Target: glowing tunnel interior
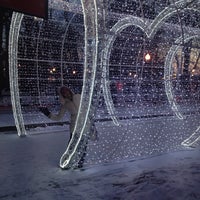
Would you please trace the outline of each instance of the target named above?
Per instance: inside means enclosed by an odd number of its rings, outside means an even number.
[[[84,149],[84,145],[88,143],[87,158],[86,163],[91,164],[118,161],[125,158],[150,155],[178,148],[178,144],[189,145],[199,140],[199,122],[193,125],[194,129],[185,135],[180,135],[176,129],[170,136],[169,126],[176,122],[168,121],[163,124],[163,129],[158,133],[153,128],[152,124],[140,127],[134,119],[151,119],[155,117],[176,116],[178,120],[199,112],[200,95],[199,93],[200,83],[198,79],[200,75],[200,61],[199,56],[200,52],[199,1],[181,0],[168,4],[168,1],[155,1],[154,7],[147,2],[127,0],[125,5],[122,1],[97,1],[93,0],[67,1],[51,0],[49,4],[48,21],[19,13],[13,13],[10,31],[9,55],[10,83],[13,112],[19,137],[38,132],[50,132],[62,129],[67,131],[69,120],[68,114],[60,123],[54,123],[41,114],[37,108],[41,105],[46,105],[52,112],[56,112],[59,108],[57,88],[63,85],[67,85],[76,93],[81,93],[81,103],[72,139],[67,147],[60,160],[60,168],[68,168],[76,166],[78,158]],[[97,143],[88,141],[88,119],[93,119],[97,127],[100,139]],[[187,69],[183,68],[187,65]]]

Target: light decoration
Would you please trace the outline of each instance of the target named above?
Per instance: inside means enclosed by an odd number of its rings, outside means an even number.
[[[137,27],[151,40],[162,26],[164,26],[167,20],[179,11],[184,12],[188,10],[199,11],[198,8],[199,1],[185,0],[178,1],[165,8],[154,20],[127,15],[119,17],[116,23],[111,27],[109,31],[105,30],[103,25],[106,21],[106,17],[105,2],[93,0],[81,0],[82,9],[80,9],[80,2],[72,4],[61,1],[54,1],[52,5],[58,8],[60,4],[64,4],[63,9],[75,12],[68,22],[62,21],[65,28],[61,36],[62,41],[53,41],[57,44],[61,46],[61,51],[57,52],[61,54],[61,60],[53,60],[43,59],[39,52],[39,48],[43,48],[40,38],[43,34],[42,27],[45,31],[45,22],[37,19],[39,32],[36,37],[37,38],[36,53],[36,58],[31,58],[30,61],[35,62],[37,66],[37,74],[36,78],[40,81],[40,75],[45,75],[45,72],[40,69],[40,63],[44,64],[49,64],[55,66],[55,63],[61,65],[60,72],[61,76],[59,80],[58,84],[65,85],[64,68],[67,63],[63,61],[65,57],[65,39],[70,28],[70,24],[77,14],[83,13],[84,19],[84,41],[85,50],[84,69],[82,93],[78,116],[72,138],[60,160],[60,168],[72,168],[76,167],[78,161],[83,152],[84,147],[88,143],[90,124],[90,119],[93,119],[96,109],[94,97],[99,97],[99,85],[102,80],[103,94],[109,114],[115,125],[117,125],[119,130],[124,132],[120,140],[116,142],[116,147],[110,151],[103,159],[100,155],[99,162],[108,161],[111,156],[117,160],[121,157],[126,157],[135,155],[140,157],[139,146],[140,142],[147,143],[149,142],[136,133],[133,133],[135,137],[130,139],[137,143],[135,148],[127,147],[126,155],[122,155],[123,147],[118,145],[128,140],[123,129],[122,122],[119,122],[119,115],[116,111],[112,97],[110,85],[109,62],[111,55],[111,51],[118,35],[127,28],[131,26]],[[27,134],[23,117],[20,99],[18,80],[19,79],[17,66],[20,65],[23,67],[18,61],[25,61],[29,58],[20,58],[19,52],[19,32],[24,15],[18,13],[14,13],[12,19],[10,35],[9,55],[10,73],[10,84],[14,118],[19,136],[23,136]],[[172,58],[179,47],[178,45],[174,45],[169,52],[165,62],[165,90],[170,106],[178,118],[182,119],[184,118],[175,102],[169,77],[171,76]],[[190,144],[198,140],[199,127],[192,136],[181,144]],[[191,38],[190,34],[199,35],[199,30],[196,31],[185,29],[186,33],[191,33],[185,38],[185,42]],[[42,92],[40,88],[41,82],[37,81],[37,85],[39,100],[39,104],[42,104],[41,96]],[[150,135],[152,140],[162,136]],[[42,51],[44,57],[49,55]],[[102,144],[101,147],[105,150],[105,144]],[[156,146],[152,153],[157,151]],[[180,39],[175,42],[180,44]],[[136,73],[135,78],[140,78]],[[49,40],[43,36],[45,41]],[[115,152],[120,149],[119,154]],[[47,33],[51,33],[47,28]],[[58,69],[52,73],[57,73]],[[110,136],[114,140],[114,137]]]
[[[151,56],[148,52],[146,55],[145,53],[145,61],[147,61],[147,62],[151,60]]]
[[[106,44],[107,44],[105,49],[103,53],[104,54],[103,59],[103,67],[104,65],[103,72],[103,86],[104,96],[109,113],[112,117],[113,122],[117,125],[119,125],[119,123],[116,117],[115,111],[110,91],[109,72],[108,66],[110,55],[111,49],[116,38],[119,33],[123,30],[129,26],[134,26],[138,27],[146,34],[148,38],[153,38],[156,33],[157,30],[164,24],[167,19],[177,12],[177,8],[180,9],[182,8],[182,11],[188,9],[187,4],[193,1],[186,1],[182,0],[182,1],[175,2],[175,6],[165,8],[162,12],[160,12],[158,16],[150,23],[147,21],[143,21],[143,19],[134,16],[126,17],[120,20],[114,25],[110,31],[110,34],[108,34]],[[170,88],[166,87],[166,91],[167,97],[168,95],[171,90]],[[173,110],[178,108],[173,108],[177,106],[175,104],[175,106],[171,104],[172,100],[169,100]],[[194,9],[195,11],[196,9],[196,5]],[[182,116],[179,117],[182,118]]]
[[[169,104],[170,102],[171,107],[175,114],[179,119],[183,119],[185,118],[178,107],[179,107],[176,102],[173,92],[172,79],[173,74],[172,73],[172,66],[173,60],[177,51],[182,43],[182,36],[181,38],[177,39],[175,43],[178,45],[173,45],[170,49],[170,51],[169,51],[165,61],[165,71],[164,76],[166,92],[168,98]],[[185,39],[184,41],[185,43],[194,38],[199,37],[199,35],[187,36],[185,34]]]
[[[83,81],[83,85],[80,104],[79,111],[76,122],[72,137],[66,150],[62,156],[60,160],[60,168],[71,168],[76,167],[78,161],[80,157],[83,153],[84,146],[87,144],[89,136],[89,131],[88,126],[90,125],[89,116],[90,109],[92,101],[94,87],[95,87],[96,70],[98,58],[97,59],[98,54],[97,54],[99,42],[98,33],[98,21],[97,2],[95,1],[81,0],[82,4],[84,16],[85,38],[85,58],[84,63],[85,69]],[[103,3],[99,1],[98,4]],[[91,55],[89,55],[92,54],[92,58]],[[91,70],[86,69],[92,69]]]
[[[164,76],[166,92],[168,98],[169,104],[170,102],[171,107],[175,114],[179,119],[185,119],[184,115],[180,112],[179,106],[178,106],[174,97],[173,91],[172,80],[171,82],[172,76],[172,66],[173,60],[177,51],[182,43],[182,37],[178,39],[177,39],[175,43],[178,45],[173,45],[167,55],[165,65],[165,76]],[[192,145],[200,139],[200,127],[198,127],[193,134],[182,142],[181,144],[185,146],[190,146]],[[200,34],[199,32],[198,35],[195,35],[191,36],[185,35],[184,42],[185,43],[195,38],[199,38]],[[195,31],[192,33],[194,34],[197,32]]]
[[[25,136],[26,134],[23,117],[22,114],[20,100],[19,95],[18,76],[16,65],[17,67],[17,60],[18,44],[19,30],[23,16],[23,14],[14,13],[12,17],[12,21],[10,30],[9,45],[9,66],[13,66],[9,68],[10,83],[11,99],[13,110],[13,114],[15,121],[16,126],[18,135],[21,137]]]
[[[181,143],[183,146],[191,146],[197,142],[198,140],[199,142],[200,136],[200,125],[191,136],[190,136]]]

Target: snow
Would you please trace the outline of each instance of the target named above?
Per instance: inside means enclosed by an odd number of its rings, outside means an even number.
[[[0,199],[7,200],[45,200],[43,199],[54,200],[70,199],[77,200],[112,200],[125,200],[155,200],[191,200],[200,199],[200,151],[199,144],[196,144],[194,148],[188,148],[175,145],[181,138],[175,137],[167,141],[167,144],[177,139],[169,149],[165,152],[154,154],[141,154],[144,156],[130,156],[126,159],[119,159],[115,160],[110,157],[110,163],[108,160],[101,163],[95,162],[93,156],[94,149],[98,150],[96,157],[101,151],[102,157],[107,155],[103,151],[108,150],[105,148],[100,148],[105,138],[102,132],[99,133],[99,141],[94,145],[91,141],[88,148],[85,166],[81,169],[71,170],[63,170],[58,167],[59,159],[63,152],[65,151],[69,135],[68,129],[53,133],[53,132],[43,134],[42,129],[36,134],[31,134],[23,138],[19,138],[16,132],[5,132],[0,134],[0,153],[1,159],[0,176]],[[177,125],[185,125],[181,130],[175,127],[177,122],[172,118],[158,118],[146,120],[134,120],[135,125],[134,129],[137,134],[142,133],[141,128],[145,125],[151,124],[151,133],[154,129],[153,123],[158,125],[162,121],[169,121],[169,124],[165,124],[169,129],[168,134],[170,135],[173,126],[177,132],[185,131],[186,136],[188,129],[194,119],[189,119]],[[96,124],[99,132],[103,126],[107,131],[107,135],[112,138],[112,127],[107,122]],[[140,150],[145,150],[146,142]],[[120,148],[115,151],[119,152],[124,148]],[[130,126],[129,119],[126,123]],[[124,121],[123,127],[127,125]],[[160,131],[159,126],[156,130]],[[180,136],[178,132],[176,136]]]

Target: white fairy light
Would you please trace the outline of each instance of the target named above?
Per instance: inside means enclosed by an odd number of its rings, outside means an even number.
[[[114,106],[112,102],[112,98],[110,92],[110,86],[109,88],[110,83],[108,79],[109,79],[109,74],[108,64],[110,56],[110,51],[115,40],[117,36],[121,31],[129,26],[133,26],[138,27],[145,33],[146,33],[147,37],[152,38],[153,38],[157,30],[162,26],[166,19],[170,17],[175,13],[176,13],[176,7],[170,8],[172,7],[169,7],[162,11],[156,18],[152,23],[148,24],[148,22],[145,23],[141,18],[131,16],[126,18],[124,18],[119,21],[114,25],[110,31],[110,35],[107,36],[108,38],[106,42],[107,46],[105,47],[103,61],[102,61],[104,66],[103,73],[104,73],[103,78],[103,88],[105,101],[109,112],[112,118],[113,122],[117,125],[119,125],[119,123],[116,117],[114,109]],[[176,2],[176,6],[179,7],[184,6],[189,2],[185,1],[178,1],[180,2]],[[172,104],[170,99],[170,101],[169,101],[171,105],[173,110],[177,110],[176,104]],[[170,93],[168,90],[169,88],[167,87],[166,93],[168,97],[169,92]],[[178,110],[175,114],[179,115],[180,115],[180,113],[178,114]],[[184,118],[181,115],[180,118]]]
[[[181,144],[184,146],[191,146],[196,143],[196,142],[200,140],[200,125],[191,136],[184,140]]]
[[[134,25],[141,28],[143,31],[146,27],[146,26],[140,18],[134,17],[128,17],[119,21],[114,25],[110,31],[111,35],[108,35],[107,37],[106,46],[103,53],[104,54],[102,64],[103,62],[103,88],[104,96],[108,111],[114,123],[114,124],[119,126],[119,122],[116,116],[114,107],[110,91],[109,71],[108,64],[110,56],[111,49],[116,38],[118,33],[122,31],[124,29],[129,26]]]
[[[78,153],[77,149],[80,144],[80,143],[83,136],[83,133],[87,144],[87,141],[88,134],[87,126],[89,113],[93,94],[95,80],[96,74],[97,59],[98,41],[98,26],[97,3],[96,1],[92,2],[82,0],[81,2],[82,4],[84,16],[85,38],[85,54],[86,56],[84,62],[84,68],[85,68],[83,81],[83,85],[79,110],[74,130],[72,136],[72,137],[66,150],[62,156],[60,160],[60,167],[62,168],[66,168],[73,167],[74,163],[74,159],[76,162],[76,157]],[[89,57],[87,60],[88,50],[88,48],[92,48],[92,52],[91,50],[89,51],[94,53],[93,54],[92,61]],[[88,43],[88,42],[91,38],[92,40],[92,46],[88,47]],[[90,68],[89,64],[92,64],[92,72],[91,72],[86,69]],[[88,12],[88,7],[89,7],[93,10],[90,10],[88,14],[85,12]],[[87,82],[89,81],[90,82],[89,89]],[[86,18],[88,18],[87,14],[91,15],[89,19]],[[88,93],[89,91],[89,99],[88,96],[87,91]],[[92,32],[92,35],[89,34]],[[74,141],[75,139],[75,143],[74,145]],[[81,145],[85,145],[84,143]],[[72,162],[72,164],[69,163]],[[93,21],[94,18],[94,23]]]
[[[10,31],[9,38],[9,69],[10,83],[11,99],[13,111],[13,115],[14,117],[18,135],[21,136],[25,136],[26,134],[25,128],[24,126],[24,122],[22,114],[20,101],[19,94],[18,78],[17,67],[18,65],[17,60],[18,44],[19,30],[23,16],[23,14],[15,13],[13,13]]]
[[[180,109],[179,109],[174,96],[172,87],[173,88],[171,79],[172,77],[172,65],[174,57],[177,51],[182,43],[182,37],[178,39],[177,39],[175,43],[178,45],[173,45],[168,53],[168,54],[165,61],[165,71],[164,76],[166,92],[167,97],[172,109],[176,115],[179,119],[184,119],[184,117],[182,113],[180,111]],[[185,38],[184,42],[188,42],[190,40],[194,38],[198,37],[200,36],[196,35],[194,36],[185,36]]]
[[[114,135],[108,134],[112,143],[115,143],[115,147],[110,149],[108,139],[101,143],[99,148],[103,152],[109,152],[100,155],[97,162],[101,163],[110,161],[111,156],[113,160],[120,160],[120,158],[127,158],[131,156],[141,156],[142,154],[139,149],[141,143],[150,148],[152,150],[144,149],[145,154],[153,154],[156,152],[164,152],[167,147],[161,146],[152,142],[156,139],[161,140],[164,134],[157,135],[149,132],[149,137],[145,137],[134,131],[129,137],[123,129],[124,124],[127,126],[133,126],[135,122],[128,123],[120,121],[120,113],[116,111],[115,105],[112,99],[110,83],[109,62],[111,58],[111,51],[118,36],[126,29],[132,26],[140,29],[148,39],[152,40],[160,28],[169,26],[167,20],[179,11],[183,13],[188,10],[200,12],[195,6],[199,1],[186,0],[176,1],[175,4],[165,8],[157,16],[154,20],[127,15],[116,15],[113,13],[108,13],[115,19],[115,23],[111,27],[109,32],[105,31],[104,36],[107,40],[103,40],[102,33],[99,34],[102,23],[106,23],[105,10],[102,11],[103,1],[89,0],[82,0],[80,4],[76,2],[76,4],[60,1],[51,1],[50,5],[52,9],[56,8],[65,11],[72,11],[73,13],[70,18],[61,22],[55,20],[43,21],[33,19],[34,23],[38,23],[39,27],[36,26],[36,30],[33,37],[24,34],[23,26],[21,22],[26,23],[26,20],[22,14],[14,13],[11,25],[9,53],[10,84],[14,118],[19,137],[26,135],[25,123],[23,117],[23,103],[20,102],[21,94],[18,82],[21,77],[18,74],[18,67],[23,68],[23,62],[28,61],[31,63],[36,63],[36,69],[37,73],[36,80],[36,84],[39,104],[42,104],[42,95],[48,84],[42,89],[41,85],[47,72],[40,67],[45,65],[44,69],[49,69],[48,74],[48,78],[51,82],[58,81],[60,85],[65,85],[67,78],[65,78],[65,69],[66,65],[77,64],[76,62],[65,62],[66,50],[66,39],[72,22],[75,18],[77,13],[84,16],[84,31],[85,52],[83,82],[81,101],[75,127],[72,138],[60,160],[60,168],[71,168],[76,167],[78,161],[88,140],[89,134],[88,126],[90,128],[89,118],[93,117],[96,108],[93,104],[93,97],[98,96],[94,86],[102,81],[103,90],[103,94],[108,112],[114,123],[117,127],[117,132],[122,131],[121,137],[116,139]],[[180,106],[174,101],[173,88],[170,79],[172,75],[172,62],[175,55],[180,48],[181,44],[181,38],[179,38],[174,45],[170,48],[165,61],[164,75],[165,91],[170,106],[175,114],[179,119],[183,119],[184,117],[180,110]],[[56,40],[51,38],[52,33],[46,23],[52,23],[57,27],[55,22],[62,24],[62,34]],[[184,42],[199,36],[199,29],[184,27]],[[183,145],[191,145],[199,139],[199,126],[196,131],[187,139],[182,142]],[[18,39],[26,42],[25,37],[32,39],[30,45],[30,49],[24,49],[24,57],[20,57],[20,48],[22,48],[24,43],[18,43]],[[133,78],[141,82],[145,79],[134,71],[130,70],[127,74],[127,78]],[[55,47],[60,54],[59,60],[49,58],[48,52]],[[72,73],[70,77],[74,78],[79,74],[76,67],[72,66],[67,72]],[[34,51],[36,47],[36,57],[26,57],[26,51]],[[45,49],[45,42],[53,44],[51,48]],[[125,83],[121,82],[121,88],[119,92],[124,92]],[[145,37],[136,35],[135,40],[143,40]],[[141,131],[147,132],[150,127],[143,127]],[[179,25],[173,25],[175,33],[178,29]],[[142,44],[138,44],[130,48],[138,48]],[[154,96],[156,94],[155,89],[151,89]],[[134,145],[127,146],[128,142],[132,142]],[[44,48],[41,56],[40,53],[42,48]],[[31,31],[29,26],[26,31]],[[54,46],[54,41],[59,47]],[[55,76],[60,73],[60,78]],[[166,141],[171,139],[166,136]],[[122,150],[126,146],[127,151]],[[99,154],[96,149],[95,155]],[[123,70],[119,73],[125,73]],[[19,34],[20,28],[22,32]],[[31,77],[31,81],[35,79]],[[138,52],[143,52],[139,49]],[[100,64],[100,58],[102,59]]]

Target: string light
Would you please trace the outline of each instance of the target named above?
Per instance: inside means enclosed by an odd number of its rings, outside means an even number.
[[[24,14],[14,13],[13,14],[10,28],[9,41],[9,71],[10,85],[11,99],[13,110],[13,114],[18,135],[21,137],[25,136],[26,134],[22,112],[20,101],[19,92],[18,79],[18,75],[17,71],[16,66],[20,66],[17,64],[18,40],[19,35],[19,31],[21,24],[22,19]]]
[[[163,53],[164,63],[164,82],[165,86],[164,90],[170,107],[175,114],[180,119],[184,119],[184,115],[181,111],[181,107],[175,100],[174,91],[174,87],[172,83],[173,69],[173,61],[184,42],[185,43],[199,37],[199,29],[184,26],[180,31],[180,24],[173,24],[173,18],[178,12],[185,13],[188,11],[199,12],[199,1],[185,0],[177,1],[173,4],[167,5],[159,5],[161,8],[154,20],[144,12],[143,18],[137,17],[137,8],[134,16],[124,10],[117,13],[120,7],[116,9],[115,1],[108,2],[92,0],[84,0],[71,3],[53,0],[50,3],[49,20],[47,21],[17,13],[13,14],[10,31],[9,52],[10,85],[11,93],[11,97],[15,122],[19,136],[23,136],[27,135],[25,115],[28,113],[23,101],[24,94],[31,96],[33,111],[36,105],[47,104],[43,99],[45,93],[49,93],[48,101],[52,103],[52,100],[49,94],[56,96],[49,88],[56,87],[67,83],[71,86],[75,88],[73,80],[79,76],[80,61],[72,60],[79,56],[69,49],[84,43],[84,62],[83,77],[80,77],[81,81],[82,89],[81,101],[78,116],[72,138],[60,160],[60,168],[75,168],[79,159],[83,153],[85,146],[88,142],[89,135],[90,119],[94,119],[97,106],[94,99],[99,97],[99,89],[98,85],[102,84],[103,94],[105,101],[105,107],[108,111],[108,115],[112,120],[114,125],[118,126],[116,133],[122,135],[117,139],[108,133],[111,143],[115,143],[114,148],[109,151],[109,139],[102,138],[103,144],[94,144],[93,148],[100,152],[109,152],[87,162],[95,163],[107,162],[114,160],[142,155],[139,147],[142,141],[147,146],[152,145],[151,150],[144,150],[145,154],[153,154],[156,152],[162,152],[166,150],[163,146],[159,146],[159,142],[155,144],[150,142],[155,138],[163,138],[165,134],[157,135],[153,133],[149,134],[149,138],[138,135],[135,131],[131,138],[123,128],[135,125],[133,121],[127,123],[120,119],[130,118],[134,116],[137,105],[138,101],[143,101],[141,92],[148,94],[151,90],[152,96],[160,95],[150,83],[144,89],[146,78],[145,74],[148,67],[140,59],[144,59],[143,55],[146,50],[147,42],[152,42],[162,29],[167,31],[173,27],[173,37],[179,39],[175,39],[174,44],[162,38],[166,46],[173,44],[169,49],[167,53]],[[193,144],[199,140],[199,126],[194,133],[188,138],[182,142],[182,145],[188,146]],[[122,102],[125,103],[131,101],[132,110],[130,109],[123,117],[117,106],[122,106]],[[146,54],[146,61],[150,60],[155,61],[151,54]],[[76,30],[80,33],[77,37],[69,32]],[[129,90],[130,95],[126,101],[126,90]],[[147,130],[151,127],[144,127],[142,131]],[[121,58],[120,62],[116,63],[119,57]],[[181,31],[185,33],[180,37]],[[115,67],[113,73],[111,67]],[[105,123],[104,129],[108,128]],[[133,103],[132,95],[135,98]],[[148,95],[144,97],[148,100]],[[153,97],[149,100],[153,102]],[[120,104],[115,103],[120,100]],[[147,108],[146,113],[150,112]],[[116,89],[115,93],[111,91]],[[80,35],[84,32],[83,37]],[[155,74],[151,71],[152,76]],[[132,86],[128,87],[131,82]],[[110,85],[114,82],[114,86]]]
[[[180,111],[179,107],[176,102],[175,99],[173,92],[173,88],[171,79],[172,75],[172,63],[176,53],[178,52],[176,51],[180,48],[180,44],[182,44],[182,38],[178,38],[175,43],[178,45],[173,45],[168,53],[167,58],[166,56],[165,71],[165,76],[164,76],[166,92],[168,98],[169,104],[170,102],[171,107],[175,114],[179,119],[183,119],[185,118],[183,114]],[[181,144],[185,146],[190,146],[200,139],[200,133],[199,131],[200,127],[198,127],[195,132],[191,134],[191,136],[184,140]],[[199,35],[195,35],[191,36],[185,35],[184,42],[186,43],[191,40],[195,38],[199,38]]]

